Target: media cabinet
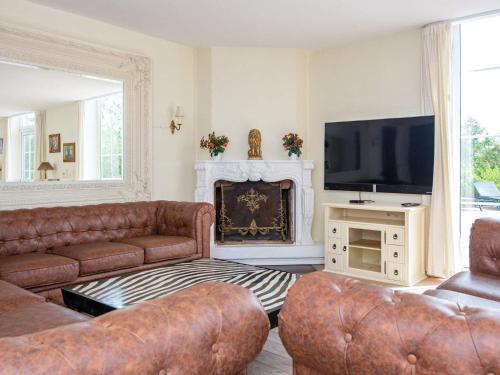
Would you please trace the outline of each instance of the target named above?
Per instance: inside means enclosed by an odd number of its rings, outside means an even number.
[[[323,205],[325,210],[325,270],[331,272],[367,279],[387,282],[407,286],[412,286],[425,278],[424,250],[425,246],[425,206],[409,207],[403,207],[399,204],[383,204],[371,203],[360,205],[336,203],[328,203]]]

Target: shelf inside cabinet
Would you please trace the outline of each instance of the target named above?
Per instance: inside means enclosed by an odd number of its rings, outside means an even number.
[[[366,249],[375,250],[381,250],[381,241],[377,240],[363,239],[358,239],[360,240],[351,241],[349,244],[350,247],[362,248]]]

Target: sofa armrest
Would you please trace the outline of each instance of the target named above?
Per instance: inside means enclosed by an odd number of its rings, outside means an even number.
[[[473,272],[484,273],[500,277],[500,219],[496,218],[485,217],[476,220],[471,229],[469,254],[470,262],[470,270]]]
[[[425,295],[398,292],[325,272],[319,272],[304,276],[290,289],[279,317],[280,336],[287,350],[293,359],[296,375],[358,374],[369,375],[382,374],[389,375],[412,374],[469,375],[490,373],[500,373],[500,357],[497,352],[500,341],[500,311],[494,310],[466,308],[462,310],[456,304]]]
[[[157,213],[157,221],[158,233],[164,235],[189,237],[195,239],[197,244],[197,252],[204,257],[210,257],[210,229],[215,220],[215,211],[214,206],[208,203],[195,203],[167,201],[160,201]]]
[[[53,374],[62,375],[109,375],[113,374],[128,375],[189,374],[194,375],[230,375],[243,374],[247,366],[260,352],[266,340],[269,329],[269,320],[258,300],[250,291],[240,286],[221,283],[205,283],[175,294],[112,312],[86,322],[73,324],[28,335],[0,339],[0,375],[24,374],[39,375]]]

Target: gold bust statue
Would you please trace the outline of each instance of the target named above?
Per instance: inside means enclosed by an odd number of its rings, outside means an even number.
[[[248,155],[248,159],[251,160],[261,160],[262,158],[261,143],[262,140],[260,131],[257,129],[252,129],[249,133],[248,138],[249,148]]]

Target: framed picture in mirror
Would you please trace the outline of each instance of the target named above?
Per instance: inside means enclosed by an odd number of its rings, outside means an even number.
[[[75,162],[76,147],[76,143],[64,143],[63,146],[63,162]]]
[[[49,136],[49,153],[57,153],[61,152],[61,141],[60,134],[52,134],[50,135]]]

